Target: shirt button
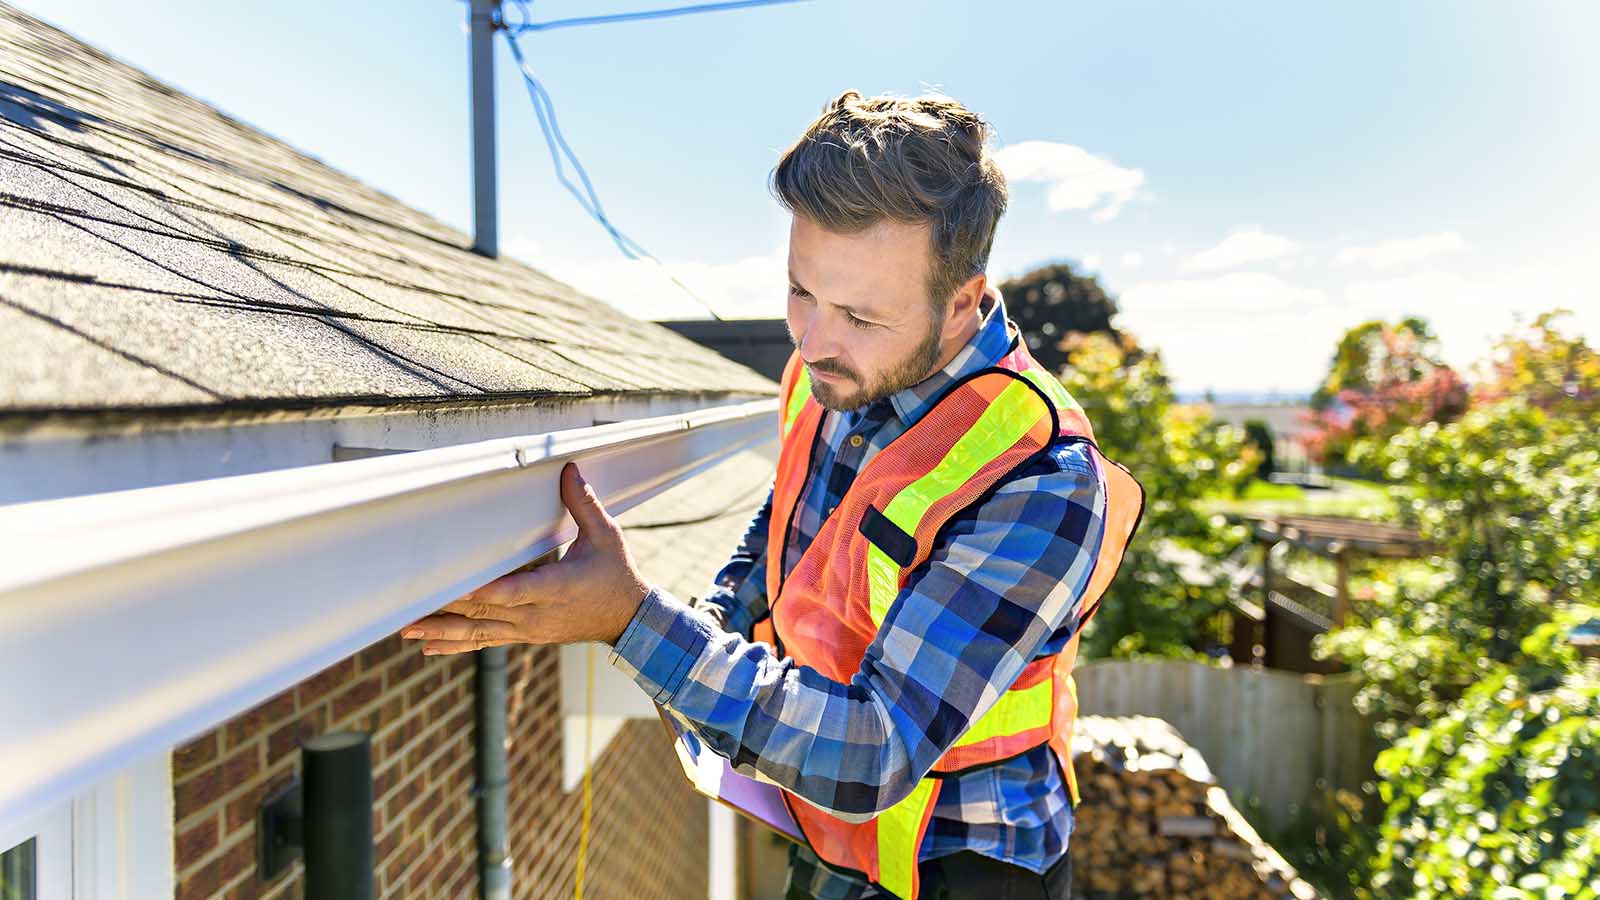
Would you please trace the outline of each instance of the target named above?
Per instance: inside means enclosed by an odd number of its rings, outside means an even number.
[[[852,435],[849,439],[850,446],[853,448],[860,448],[864,442],[864,438],[858,434],[856,435]]]

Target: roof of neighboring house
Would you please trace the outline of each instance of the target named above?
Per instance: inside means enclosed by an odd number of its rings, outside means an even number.
[[[747,396],[775,393],[773,383],[658,325],[635,320],[520,262],[474,255],[467,236],[337,170],[14,9],[0,5],[0,380],[0,415],[92,410],[329,408],[438,401],[582,398],[606,394]]]

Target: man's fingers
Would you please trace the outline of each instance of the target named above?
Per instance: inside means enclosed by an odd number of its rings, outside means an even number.
[[[490,647],[502,646],[517,643],[519,641],[488,641],[484,642],[468,641],[429,641],[424,645],[423,650],[424,655],[446,655],[473,652]]]
[[[402,630],[402,638],[432,641],[452,641],[484,643],[490,641],[514,641],[518,639],[517,626],[507,621],[492,619],[479,619],[448,613],[441,613],[424,618]]]
[[[516,621],[509,606],[486,602],[477,591],[462,598],[452,601],[441,608],[440,612],[454,613],[467,618],[485,620]]]
[[[559,563],[551,563],[530,570],[514,572],[504,575],[445,605],[441,608],[476,618],[512,619],[504,613],[511,608],[535,602],[543,596],[558,589],[557,580],[560,576]]]

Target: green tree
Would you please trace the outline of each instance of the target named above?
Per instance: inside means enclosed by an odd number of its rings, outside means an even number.
[[[1350,454],[1353,443],[1367,438],[1385,439],[1412,425],[1453,420],[1466,409],[1469,399],[1466,383],[1440,358],[1438,343],[1424,319],[1408,317],[1393,325],[1373,320],[1350,329],[1340,340],[1326,378],[1311,398],[1313,428],[1303,440],[1309,455],[1324,462],[1353,463]]]
[[[1094,334],[1077,336],[1066,343],[1070,364],[1061,375],[1063,383],[1084,408],[1095,428],[1097,443],[1109,457],[1128,467],[1146,491],[1146,507],[1135,539],[1114,582],[1083,639],[1083,652],[1089,657],[1152,655],[1192,657],[1202,648],[1207,622],[1229,602],[1224,584],[1196,585],[1184,580],[1170,548],[1183,548],[1220,560],[1245,539],[1244,531],[1197,512],[1196,503],[1203,495],[1220,490],[1233,491],[1254,472],[1258,459],[1238,428],[1214,422],[1203,407],[1177,405],[1157,354],[1137,352],[1130,339]]]
[[[1105,292],[1095,277],[1079,274],[1066,262],[1040,267],[1017,278],[1002,282],[999,287],[1004,296],[1009,316],[1017,323],[1030,352],[1041,364],[1053,371],[1059,371],[1067,362],[1067,352],[1063,343],[1071,333],[1102,333],[1115,337],[1118,333],[1111,321],[1118,311],[1116,300]]]
[[[1442,716],[1412,731],[1380,755],[1376,765],[1385,812],[1366,896],[1540,898],[1595,898],[1600,895],[1600,663],[1580,661],[1567,639],[1571,627],[1600,612],[1600,608],[1573,607],[1530,633],[1521,643],[1518,664],[1493,666]]]
[[[1553,415],[1585,418],[1593,421],[1600,413],[1600,355],[1580,336],[1566,334],[1560,327],[1561,321],[1572,314],[1566,310],[1553,310],[1542,314],[1528,326],[1504,336],[1497,344],[1477,387],[1475,401],[1482,404],[1516,396]]]
[[[1260,419],[1251,419],[1243,423],[1247,442],[1256,449],[1260,456],[1260,463],[1253,474],[1257,479],[1268,479],[1275,472],[1274,454],[1274,435],[1268,423]]]

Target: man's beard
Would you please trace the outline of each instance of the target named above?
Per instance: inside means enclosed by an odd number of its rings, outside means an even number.
[[[859,387],[853,390],[848,387],[825,383],[816,377],[811,378],[811,394],[821,406],[832,411],[847,411],[857,409],[923,381],[930,375],[941,354],[942,348],[938,327],[931,326],[919,344],[904,358],[893,365],[871,384],[864,386],[860,374],[846,368],[833,361],[823,361],[811,369],[832,375],[841,375]]]

